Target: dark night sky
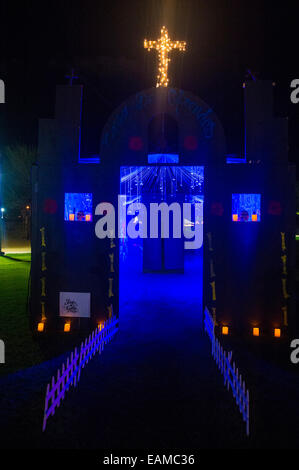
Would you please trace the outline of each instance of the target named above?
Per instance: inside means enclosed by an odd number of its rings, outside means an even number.
[[[6,81],[6,103],[0,110],[0,145],[17,142],[36,143],[37,135],[37,121],[39,117],[52,117],[54,108],[55,84],[67,83],[64,76],[73,65],[80,78],[78,82],[84,84],[84,154],[98,152],[102,126],[112,110],[131,94],[154,85],[156,72],[155,53],[149,53],[143,49],[143,38],[156,39],[163,24],[168,27],[171,38],[187,40],[187,53],[173,53],[169,72],[171,85],[192,91],[206,101],[218,114],[227,133],[229,153],[241,153],[243,145],[243,118],[242,87],[247,67],[257,73],[259,78],[273,80],[277,83],[275,109],[278,116],[289,115],[290,145],[290,158],[295,160],[299,143],[299,107],[290,103],[289,83],[294,78],[299,78],[299,61],[297,52],[299,11],[291,7],[293,2],[238,1],[176,0],[135,0],[36,2],[17,2],[12,0],[0,2],[0,77]]]

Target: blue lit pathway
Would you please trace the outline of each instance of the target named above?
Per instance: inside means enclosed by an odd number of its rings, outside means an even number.
[[[102,355],[96,355],[82,372],[78,388],[69,392],[54,416],[49,418],[45,434],[41,433],[44,394],[47,382],[64,359],[60,358],[0,380],[0,387],[4,395],[0,393],[2,428],[6,430],[2,445],[14,447],[103,448],[109,449],[126,448],[192,448],[243,447],[249,444],[245,434],[245,426],[230,393],[224,388],[222,378],[211,356],[209,342],[201,327],[200,309],[201,297],[201,278],[193,272],[199,266],[191,254],[186,261],[186,274],[151,274],[137,275],[132,272],[121,272],[121,305],[120,330],[117,336],[105,349]]]
[[[41,445],[53,447],[114,448],[196,448],[234,446],[246,446],[248,442],[245,436],[245,426],[231,396],[224,388],[222,378],[211,357],[209,341],[201,330],[200,305],[200,285],[196,287],[196,277],[191,276],[191,264],[185,275],[177,274],[166,275],[144,274],[141,282],[132,276],[123,282],[122,288],[126,294],[123,298],[120,321],[120,331],[116,339],[108,345],[101,356],[95,357],[82,374],[78,390],[69,395],[53,417],[49,419],[47,429]],[[190,290],[190,296],[181,294]]]

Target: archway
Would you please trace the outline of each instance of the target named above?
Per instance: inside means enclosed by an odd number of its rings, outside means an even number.
[[[177,318],[188,308],[188,315],[195,318],[199,322],[203,299],[203,215],[204,193],[204,166],[148,165],[147,166],[121,167],[120,173],[121,213],[121,231],[119,261],[120,317],[124,322],[138,311],[140,316],[149,314],[153,309],[157,312],[164,308],[174,312]],[[151,206],[159,207],[158,233],[156,238],[152,238],[154,218]],[[168,237],[163,238],[163,216],[169,230]],[[175,231],[181,223],[181,238]]]

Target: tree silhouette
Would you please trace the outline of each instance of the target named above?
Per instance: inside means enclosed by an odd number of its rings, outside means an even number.
[[[1,159],[0,163],[2,176],[2,200],[1,204],[6,208],[6,212],[16,215],[31,201],[31,167],[37,156],[37,151],[35,147],[21,144],[10,145],[5,147],[1,154]]]

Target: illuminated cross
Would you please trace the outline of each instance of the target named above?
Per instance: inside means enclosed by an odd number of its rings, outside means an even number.
[[[152,41],[144,40],[144,48],[148,49],[149,52],[152,49],[157,49],[159,56],[159,72],[157,78],[157,82],[156,86],[158,87],[162,86],[167,87],[169,82],[168,75],[168,63],[170,62],[170,58],[168,56],[169,52],[173,49],[177,49],[181,51],[185,51],[186,47],[186,41],[171,41],[168,36],[168,32],[165,26],[161,30],[161,37],[156,41]]]

